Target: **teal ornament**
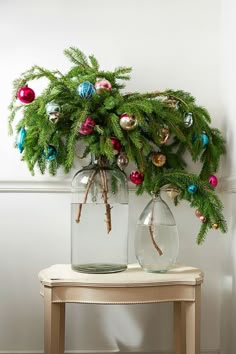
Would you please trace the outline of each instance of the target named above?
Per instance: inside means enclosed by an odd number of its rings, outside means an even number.
[[[93,84],[88,81],[86,81],[82,83],[77,87],[77,92],[81,98],[88,99],[92,97],[95,94],[96,90]]]
[[[55,159],[57,155],[57,151],[55,147],[52,145],[48,145],[48,148],[43,151],[43,156],[44,156],[46,160],[51,161]]]
[[[188,128],[192,126],[193,122],[193,116],[191,112],[189,112],[185,114],[184,119],[183,121],[186,128]]]
[[[197,191],[197,186],[193,184],[191,185],[189,185],[187,190],[189,190],[187,191],[191,194],[195,194]]]
[[[24,127],[22,127],[19,132],[17,138],[16,144],[20,152],[21,153],[22,153],[24,149],[24,145],[26,136],[26,131]]]
[[[206,133],[202,133],[200,136],[202,144],[204,148],[209,144],[209,138]]]

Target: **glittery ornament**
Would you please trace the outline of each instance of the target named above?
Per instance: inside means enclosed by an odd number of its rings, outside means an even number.
[[[19,132],[17,138],[16,144],[20,152],[21,153],[22,153],[24,149],[24,145],[26,136],[26,131],[24,127],[22,127]]]
[[[17,97],[22,103],[27,104],[31,103],[35,98],[35,92],[30,88],[27,85],[19,89],[17,93]]]
[[[46,106],[46,112],[48,116],[50,121],[55,124],[58,122],[60,115],[60,109],[61,111],[60,105],[54,102],[48,102]]]
[[[166,162],[166,156],[164,154],[160,153],[156,153],[152,155],[152,162],[155,166],[160,167],[162,167]]]
[[[129,163],[129,160],[127,156],[123,151],[122,154],[121,152],[117,158],[117,164],[119,167],[119,168],[123,170],[124,169],[126,168]]]
[[[132,171],[130,175],[130,178],[131,182],[137,185],[141,184],[143,182],[144,178],[144,176],[140,171],[136,170],[137,171]]]
[[[97,92],[98,93],[102,92],[104,90],[110,91],[112,89],[112,85],[111,84],[108,80],[104,79],[98,79],[95,84],[96,85],[94,85]]]
[[[189,185],[187,189],[190,194],[195,194],[197,191],[197,186],[193,184],[191,185]]]
[[[94,131],[95,123],[93,119],[89,116],[87,116],[85,120],[81,125],[79,131],[80,134],[85,135],[89,135]]]
[[[96,91],[94,85],[88,81],[86,81],[82,83],[77,87],[77,91],[80,97],[86,99],[91,98],[93,96]]]
[[[209,138],[206,133],[202,133],[200,136],[202,144],[202,145],[204,148],[208,145],[209,141]]]
[[[51,161],[55,159],[57,155],[57,151],[55,147],[52,145],[48,145],[48,148],[43,151],[43,156],[44,156],[46,160]]]
[[[175,186],[173,185],[169,185],[166,190],[166,194],[172,199],[176,198],[180,193],[179,189]]]
[[[214,187],[216,187],[218,184],[218,180],[216,176],[215,175],[211,175],[209,178],[209,180],[208,180],[210,184]]]
[[[168,139],[169,141],[170,136],[170,132],[168,128],[162,127],[161,129],[160,127],[159,135],[158,133],[160,139],[160,143],[163,144],[167,143]]]
[[[116,154],[118,154],[119,153],[121,149],[121,145],[120,140],[114,137],[111,137],[111,142],[113,146],[114,152]]]
[[[199,218],[202,223],[205,223],[206,221],[206,217],[202,215],[199,217]]]
[[[120,116],[120,125],[122,129],[127,130],[134,130],[137,125],[137,120],[135,116],[133,115],[129,115],[126,113],[125,113]]]
[[[178,108],[178,104],[179,104],[177,100],[174,98],[169,96],[163,101],[171,108],[173,108],[177,109]]]
[[[191,112],[189,112],[185,114],[183,121],[186,128],[188,128],[192,126],[193,122],[193,116]]]
[[[216,223],[215,222],[212,226],[213,229],[217,230],[219,227],[220,226]]]
[[[198,209],[195,211],[195,215],[199,218],[203,215],[201,213]]]

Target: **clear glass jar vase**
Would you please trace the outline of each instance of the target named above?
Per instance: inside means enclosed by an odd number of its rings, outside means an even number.
[[[71,261],[72,269],[80,272],[91,273],[106,273],[123,271],[127,268],[128,258],[128,186],[125,173],[115,166],[110,167],[105,158],[100,158],[97,160],[93,158],[91,164],[77,172],[73,178],[72,183],[71,229]]]
[[[135,251],[136,257],[143,270],[150,272],[167,272],[176,262],[179,249],[179,241],[178,232],[175,220],[171,211],[166,203],[162,199],[160,195],[154,196],[147,205],[141,214],[138,221],[135,238]]]

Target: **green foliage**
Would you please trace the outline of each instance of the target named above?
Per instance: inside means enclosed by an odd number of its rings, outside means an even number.
[[[13,97],[9,107],[9,131],[13,134],[12,123],[21,111],[23,119],[18,120],[15,129],[17,134],[23,126],[27,131],[22,158],[27,164],[33,174],[36,165],[43,174],[47,169],[51,175],[55,175],[61,165],[67,174],[72,167],[75,157],[75,149],[77,141],[83,141],[86,146],[84,151],[78,154],[85,158],[88,154],[107,157],[111,164],[116,164],[117,157],[111,141],[111,136],[120,139],[122,150],[144,175],[144,182],[137,187],[137,194],[148,193],[157,193],[168,184],[174,186],[179,189],[179,194],[174,201],[177,205],[181,199],[187,200],[192,208],[198,208],[206,218],[206,222],[202,224],[196,242],[201,243],[205,238],[208,230],[216,223],[222,232],[226,232],[226,224],[222,214],[223,206],[208,181],[209,176],[217,171],[221,155],[225,153],[225,142],[219,130],[210,127],[211,117],[205,108],[196,105],[195,100],[189,93],[179,90],[175,91],[168,89],[162,92],[158,91],[147,93],[124,93],[120,90],[125,87],[122,81],[130,79],[131,68],[125,67],[118,68],[113,71],[101,71],[97,60],[92,54],[87,58],[79,49],[71,47],[64,52],[73,65],[65,75],[58,70],[52,71],[36,65],[21,75],[13,84]],[[16,98],[18,90],[28,83],[42,78],[48,79],[48,85],[40,95],[31,103],[27,105],[19,104]],[[95,84],[96,80],[105,78],[112,86],[112,90],[102,90],[97,92],[89,99],[81,98],[77,91],[78,86],[85,81]],[[49,120],[45,105],[50,102],[56,102],[61,108],[59,121],[54,123]],[[120,124],[120,116],[124,113],[134,116],[138,123],[133,130],[124,130]],[[198,175],[189,173],[185,160],[186,153],[191,156],[192,161],[202,164]],[[85,136],[78,131],[88,116],[92,118],[95,124],[93,131]],[[159,168],[152,163],[152,155],[159,151],[166,156],[166,163]],[[51,161],[46,160],[44,152],[52,144],[57,150],[56,158]],[[168,129],[171,137],[168,142],[163,144],[161,133],[163,127]],[[188,112],[192,114],[193,124],[189,127],[185,125],[184,119]],[[187,192],[189,184],[196,184],[197,192],[192,195]],[[200,137],[203,132],[208,136],[209,142],[205,147]],[[116,189],[115,180],[112,188]]]

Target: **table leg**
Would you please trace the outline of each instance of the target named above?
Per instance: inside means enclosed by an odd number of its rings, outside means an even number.
[[[52,303],[52,288],[46,287],[45,285],[44,290],[44,350],[45,354],[64,354],[64,349],[65,327],[65,303]]]
[[[189,354],[200,354],[200,311],[201,291],[201,287],[202,286],[198,285],[195,288],[195,301],[186,301],[186,353]]]
[[[181,301],[177,301],[175,302],[174,303],[174,342],[175,354],[186,354],[186,333],[185,312],[185,303]]]

